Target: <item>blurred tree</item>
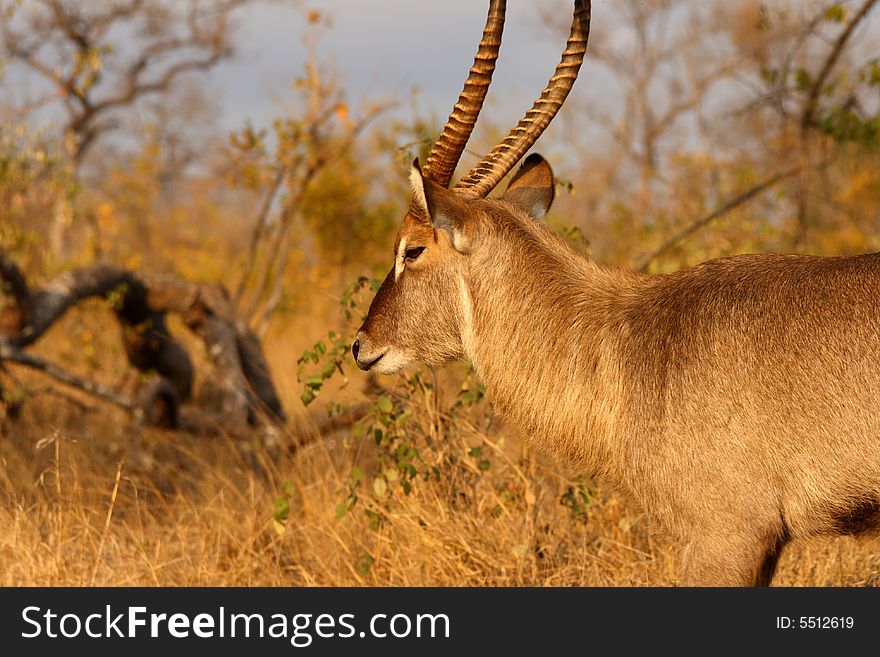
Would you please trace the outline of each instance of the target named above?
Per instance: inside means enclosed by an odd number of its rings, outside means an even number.
[[[0,21],[0,52],[11,64],[20,64],[44,79],[48,88],[44,95],[30,101],[19,111],[26,111],[51,103],[61,103],[66,114],[65,131],[75,135],[74,161],[80,163],[98,138],[120,126],[119,113],[151,96],[167,92],[187,73],[209,70],[233,54],[234,12],[245,5],[254,4],[259,0],[188,0],[182,3],[163,0],[117,0],[96,3],[73,0],[29,0],[12,18]],[[2,10],[7,12],[15,0],[3,0]]]
[[[679,0],[627,0],[609,9],[614,13],[605,20],[615,25],[614,30],[593,30],[590,41],[590,63],[604,68],[611,73],[620,95],[619,104],[589,102],[584,104],[587,115],[608,132],[618,147],[615,159],[622,185],[634,185],[635,213],[650,221],[652,201],[665,159],[680,146],[679,141],[688,127],[704,138],[708,129],[705,114],[707,100],[714,86],[724,84],[735,70],[736,63],[720,47],[719,28],[706,5]],[[547,19],[552,23],[559,13],[545,10]]]
[[[260,0],[187,0],[181,3],[162,0],[113,0],[87,3],[80,0],[29,0],[14,11],[21,0],[0,0],[0,54],[10,66],[20,66],[44,81],[43,94],[27,100],[12,112],[18,118],[42,107],[58,104],[64,111],[63,132],[70,137],[70,175],[75,178],[87,155],[102,136],[120,127],[124,113],[142,104],[146,98],[169,93],[189,73],[207,71],[232,54],[235,29],[234,14],[241,7],[254,4]],[[66,232],[73,218],[73,208],[60,202],[55,211],[49,236],[52,249],[60,256],[66,249]]]
[[[338,275],[337,287],[341,289],[349,282],[346,277],[350,275],[352,265],[365,263],[364,246],[383,243],[399,222],[402,208],[399,199],[384,198],[380,199],[371,198],[371,184],[376,178],[366,176],[361,163],[367,158],[360,158],[360,153],[349,152],[341,158],[338,166],[326,169],[318,175],[303,198],[302,209],[305,224],[314,238],[323,266],[332,268]],[[387,264],[387,253],[383,253],[383,264]]]
[[[591,30],[587,73],[569,102],[566,120],[580,125],[570,131],[581,165],[571,178],[577,197],[561,199],[562,207],[574,206],[576,215],[589,217],[590,225],[584,226],[595,246],[598,257],[611,262],[633,260],[633,244],[652,240],[654,234],[668,231],[678,215],[721,202],[726,190],[721,176],[725,156],[717,143],[716,96],[730,89],[738,67],[714,3],[698,3],[687,0],[630,0],[603,7],[605,29]],[[695,185],[686,199],[671,184],[679,167],[686,167],[699,176],[700,186]],[[567,28],[557,8],[543,8],[540,14],[544,25],[561,34]]]
[[[796,149],[800,167],[793,241],[795,246],[805,245],[810,222],[821,221],[821,212],[811,209],[811,201],[824,202],[820,177],[826,175],[824,166],[817,168],[819,162],[840,154],[832,147],[846,142],[875,142],[880,132],[880,109],[877,102],[877,91],[880,86],[880,70],[876,54],[864,61],[857,49],[859,30],[877,4],[877,0],[864,0],[860,3],[838,2],[812,3],[800,14],[788,3],[777,5],[754,3],[740,7],[741,23],[755,25],[751,35],[741,29],[733,34],[734,43],[739,47],[757,94],[743,109],[769,112],[776,127],[777,141],[787,152]]]
[[[59,206],[67,208],[76,192],[76,185],[67,166],[69,153],[65,142],[53,138],[45,132],[27,126],[0,122],[0,249],[13,253],[24,265],[36,269],[43,266],[41,250],[36,243],[38,234],[36,230],[44,226],[43,222],[36,221],[35,217],[50,216]]]
[[[581,162],[571,177],[577,194],[560,199],[559,208],[578,219],[601,260],[649,266],[662,255],[658,268],[676,268],[716,255],[745,250],[817,250],[823,235],[837,235],[837,251],[869,248],[864,236],[853,235],[857,213],[844,214],[837,190],[847,186],[853,173],[867,168],[878,130],[878,60],[876,54],[877,24],[867,21],[878,0],[851,2],[818,1],[765,3],[758,0],[736,3],[651,0],[602,6],[604,30],[592,30],[588,71],[569,103],[567,121],[578,123],[569,147]],[[541,9],[543,25],[562,31],[561,12],[557,6]],[[860,188],[864,193],[876,180],[865,170]],[[822,230],[807,243],[807,224]]]
[[[351,186],[353,179],[365,174],[359,166],[352,166],[343,181],[339,176],[340,163],[355,143],[357,138],[373,120],[391,107],[393,103],[365,103],[358,116],[353,116],[335,73],[320,61],[317,45],[322,32],[330,26],[329,18],[318,11],[307,11],[307,29],[304,39],[307,55],[303,75],[295,80],[296,102],[289,116],[276,119],[273,124],[274,150],[268,146],[266,133],[248,126],[230,137],[231,166],[228,172],[234,183],[260,191],[262,195],[245,258],[244,270],[233,296],[243,318],[253,324],[258,335],[264,334],[272,316],[282,300],[284,277],[295,225],[303,221],[306,198],[312,193],[311,207],[318,212],[310,222],[311,227],[321,227],[321,235],[332,231],[329,226],[340,227],[334,232],[340,240],[351,239],[342,235],[342,227],[348,226],[352,212],[366,212],[334,203],[332,208],[318,201],[320,193],[313,191],[316,184],[331,185],[334,193],[351,199],[356,188]]]

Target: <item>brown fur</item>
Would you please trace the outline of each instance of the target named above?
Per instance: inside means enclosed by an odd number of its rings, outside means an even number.
[[[414,211],[405,218],[396,243],[427,248],[385,280],[358,335],[359,365],[390,373],[416,361],[437,364],[464,357],[472,362],[496,411],[520,428],[528,439],[583,471],[600,476],[632,496],[658,525],[686,544],[683,582],[690,584],[743,585],[768,584],[787,541],[827,533],[865,534],[880,530],[880,253],[843,258],[791,255],[746,255],[714,260],[671,275],[651,276],[601,267],[575,253],[526,213],[547,202],[547,189],[522,190],[539,179],[532,164],[529,175],[515,178],[502,200],[466,199],[425,180],[424,211],[438,229]]]

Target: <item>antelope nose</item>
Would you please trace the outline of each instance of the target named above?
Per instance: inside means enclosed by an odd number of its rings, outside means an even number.
[[[357,362],[360,345],[359,340],[356,339],[353,343],[351,349],[354,358]]]

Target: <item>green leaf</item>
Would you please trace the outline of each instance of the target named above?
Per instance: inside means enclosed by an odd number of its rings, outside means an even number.
[[[363,575],[367,575],[370,571],[371,567],[375,564],[375,558],[369,554],[365,554],[358,565],[358,571]]]
[[[479,469],[484,471],[489,469],[491,465],[490,461],[485,459],[480,461],[477,465]]]
[[[386,414],[390,414],[393,409],[393,404],[388,397],[382,396],[377,399],[375,403],[377,408],[381,413]]]
[[[863,72],[862,78],[869,86],[880,86],[880,59],[876,59],[869,62]]]
[[[369,509],[365,509],[365,514],[367,518],[368,522],[368,527],[374,531],[379,529],[384,519],[382,514],[376,512]]]
[[[347,503],[341,502],[336,505],[335,511],[336,519],[340,519],[345,516],[349,509]]]
[[[846,11],[844,7],[841,3],[835,3],[826,9],[824,16],[825,20],[838,23],[842,23],[846,17]]]
[[[275,498],[275,509],[273,515],[274,520],[281,522],[286,521],[289,515],[290,507],[289,498],[286,496],[279,496]]]
[[[281,489],[289,498],[295,495],[296,489],[294,484],[289,480],[284,480],[281,485]]]
[[[794,81],[797,89],[801,91],[809,89],[812,83],[811,77],[807,71],[802,68],[798,68],[795,73]]]
[[[387,491],[387,483],[385,478],[380,476],[374,479],[373,488],[376,495],[380,497],[384,497]]]

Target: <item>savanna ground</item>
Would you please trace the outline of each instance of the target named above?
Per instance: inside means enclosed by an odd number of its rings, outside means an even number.
[[[139,425],[126,413],[35,371],[3,363],[0,432],[0,585],[137,585],[664,586],[677,584],[677,547],[654,532],[644,514],[616,493],[536,451],[494,416],[466,365],[370,381],[353,367],[346,348],[371,296],[370,282],[387,268],[393,230],[408,200],[402,162],[425,150],[442,119],[386,120],[382,102],[353,109],[338,81],[327,81],[313,48],[316,32],[326,28],[319,13],[302,12],[309,62],[294,88],[299,105],[262,132],[249,126],[231,136],[193,133],[200,119],[197,79],[188,94],[170,85],[157,106],[118,105],[116,119],[148,126],[123,144],[77,134],[76,98],[45,130],[31,113],[4,101],[0,161],[0,245],[36,286],[71,268],[106,261],[228,287],[240,315],[260,336],[288,421],[242,434],[219,427],[205,435]],[[593,64],[614,74],[621,112],[614,120],[587,111],[598,94],[578,87],[559,123],[607,122],[609,139],[572,152],[573,136],[546,137],[546,151],[564,153],[557,171],[565,184],[548,224],[601,262],[667,272],[715,256],[744,251],[860,252],[880,248],[879,64],[873,3],[738,3],[655,2],[623,4],[616,17],[634,39],[618,53],[596,27],[602,13],[594,7]],[[131,390],[146,376],[128,365],[107,300],[78,303],[29,351],[118,390]],[[842,537],[793,545],[784,553],[774,585],[859,586],[880,584],[880,542]],[[111,98],[117,80],[92,76],[121,53],[94,47],[70,71],[73,93]],[[171,325],[197,363],[194,403],[210,407],[213,369],[202,345],[177,323]],[[681,34],[671,43],[658,43],[649,29],[676,15]],[[26,61],[6,30],[0,56],[9,68]],[[26,33],[33,2],[15,3],[15,28]],[[354,410],[359,419],[331,428],[323,419]],[[502,132],[491,127],[476,136],[481,152]],[[167,114],[176,101],[189,111]],[[544,26],[558,31],[548,10]]]

